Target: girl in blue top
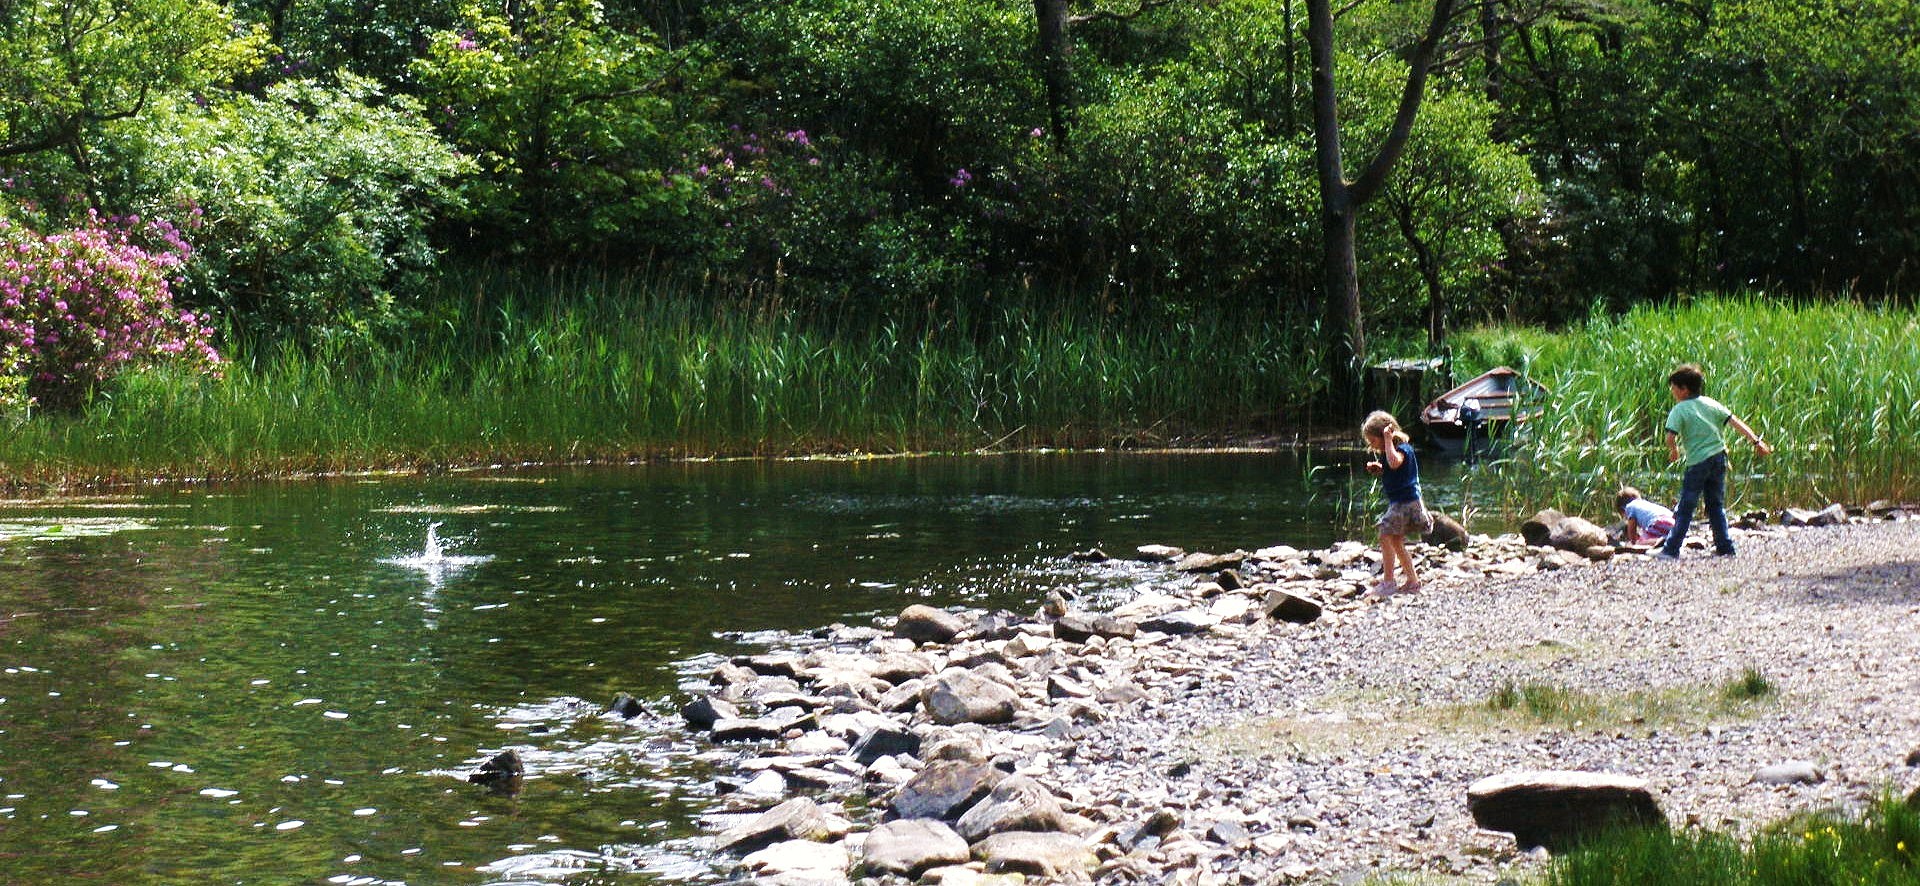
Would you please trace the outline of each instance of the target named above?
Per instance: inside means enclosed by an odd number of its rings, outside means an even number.
[[[1376,410],[1365,419],[1361,431],[1369,449],[1380,456],[1366,463],[1366,471],[1381,478],[1382,491],[1388,502],[1388,508],[1378,522],[1382,555],[1382,579],[1368,595],[1370,599],[1383,600],[1397,592],[1416,592],[1423,586],[1404,541],[1407,534],[1423,535],[1433,529],[1433,522],[1421,499],[1417,461],[1408,437],[1390,413]],[[1395,582],[1396,567],[1404,570],[1406,582],[1397,586]]]

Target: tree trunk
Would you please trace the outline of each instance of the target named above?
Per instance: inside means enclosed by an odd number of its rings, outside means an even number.
[[[1324,368],[1329,386],[1329,400],[1346,415],[1359,413],[1361,376],[1357,369],[1365,353],[1363,319],[1360,308],[1355,250],[1356,217],[1350,186],[1345,177],[1337,101],[1330,0],[1307,0],[1317,177],[1321,199],[1323,293],[1324,323],[1322,334],[1326,347]]]
[[[1446,307],[1438,257],[1431,245],[1420,237],[1413,218],[1411,205],[1395,201],[1395,214],[1403,237],[1415,254],[1417,267],[1426,288],[1428,305],[1429,354],[1437,354],[1444,344],[1446,333]]]
[[[1360,414],[1363,376],[1360,370],[1366,355],[1355,251],[1356,211],[1378,194],[1406,146],[1423,95],[1424,85],[1435,51],[1451,19],[1457,0],[1435,0],[1428,27],[1408,59],[1409,72],[1391,128],[1379,149],[1355,181],[1346,180],[1336,93],[1333,17],[1329,0],[1307,0],[1308,14],[1307,32],[1312,64],[1313,120],[1323,233],[1323,293],[1326,324],[1321,332],[1327,343],[1325,362],[1331,404],[1353,418]]]
[[[1070,113],[1071,89],[1067,36],[1068,0],[1034,0],[1036,19],[1036,54],[1047,107],[1050,138],[1063,156],[1069,152],[1068,118]]]
[[[1282,8],[1285,38],[1283,60],[1286,80],[1284,93],[1285,103],[1283,110],[1283,131],[1290,136],[1299,131],[1298,99],[1297,54],[1295,35],[1294,0],[1284,0]]]
[[[1505,142],[1506,116],[1504,100],[1504,62],[1502,52],[1498,3],[1484,2],[1481,6],[1479,25],[1483,44],[1482,57],[1484,68],[1484,95],[1496,110],[1495,118],[1490,129],[1490,138],[1497,142]]]
[[[1333,403],[1342,408],[1345,414],[1357,416],[1365,409],[1361,401],[1364,376],[1362,369],[1366,353],[1364,327],[1358,284],[1356,254],[1356,208],[1349,202],[1344,207],[1323,204],[1323,283],[1325,299],[1325,321],[1321,332],[1327,345],[1326,370]]]

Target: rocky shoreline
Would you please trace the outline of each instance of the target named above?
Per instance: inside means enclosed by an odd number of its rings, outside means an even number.
[[[1862,802],[1887,789],[1911,789],[1920,709],[1920,522],[1890,507],[1844,526],[1800,529],[1745,519],[1737,558],[1706,558],[1697,539],[1683,562],[1653,562],[1638,549],[1595,545],[1579,530],[1534,546],[1516,534],[1413,546],[1428,589],[1376,604],[1361,595],[1377,575],[1378,550],[1354,541],[1311,552],[1282,546],[1216,555],[1147,545],[1129,557],[1163,564],[1164,580],[1108,612],[1083,611],[1057,591],[1036,614],[908,608],[886,627],[835,626],[720,665],[681,713],[696,740],[740,750],[709,824],[715,852],[736,859],[739,878],[768,883],[1082,881],[1208,883],[1356,882],[1393,872],[1486,881],[1539,860],[1504,833],[1480,829],[1466,807],[1468,785],[1490,774],[1543,769],[1612,773],[1646,780],[1669,821],[1738,830],[1812,808]],[[1582,702],[1562,721],[1532,719],[1488,700],[1540,686]],[[1744,673],[1760,673],[1776,697],[1735,705],[1715,700],[1720,686]],[[623,699],[605,716],[630,718],[642,708]]]

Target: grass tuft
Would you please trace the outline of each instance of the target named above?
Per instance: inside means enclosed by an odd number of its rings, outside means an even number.
[[[1753,668],[1749,667],[1738,677],[1728,682],[1722,689],[1722,699],[1736,703],[1750,701],[1773,696],[1777,691],[1777,687],[1765,674]]]

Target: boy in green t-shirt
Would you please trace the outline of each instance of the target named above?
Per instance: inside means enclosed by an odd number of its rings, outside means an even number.
[[[1696,364],[1683,364],[1669,376],[1669,390],[1676,403],[1665,420],[1670,462],[1679,462],[1684,456],[1686,465],[1674,524],[1657,558],[1678,559],[1696,505],[1704,498],[1706,515],[1712,529],[1716,555],[1729,556],[1735,553],[1724,510],[1724,489],[1727,466],[1726,448],[1720,429],[1729,423],[1753,444],[1758,455],[1767,457],[1774,449],[1723,404],[1702,394],[1705,376]]]

